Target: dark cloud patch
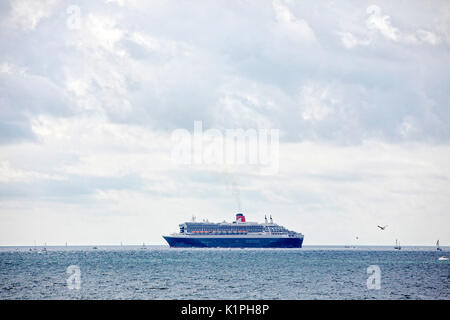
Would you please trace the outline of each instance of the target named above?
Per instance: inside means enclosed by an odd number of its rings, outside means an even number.
[[[26,70],[21,70],[14,66],[2,66],[5,68],[12,68],[7,72],[0,73],[0,127],[1,133],[0,143],[7,143],[29,139],[33,139],[34,135],[31,128],[31,120],[35,117],[41,114],[50,114],[54,116],[68,116],[72,113],[70,109],[71,105],[62,89],[53,83],[47,78],[28,74]]]

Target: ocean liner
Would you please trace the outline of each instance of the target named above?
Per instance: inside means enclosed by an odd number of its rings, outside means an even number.
[[[206,221],[196,222],[194,217],[191,222],[186,222],[179,225],[180,229],[179,233],[176,233],[163,237],[171,247],[210,247],[243,248],[301,248],[304,236],[300,233],[289,230],[273,222],[272,216],[270,216],[270,223],[265,216],[265,223],[247,222],[243,213],[236,213],[236,220],[231,223],[226,222],[218,223],[213,223]]]

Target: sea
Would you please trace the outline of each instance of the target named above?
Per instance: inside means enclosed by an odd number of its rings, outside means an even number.
[[[404,247],[400,250],[395,250],[391,247],[306,246],[300,249],[253,249],[197,248],[187,249],[148,245],[144,246],[82,246],[40,247],[0,247],[0,299],[86,299],[90,300],[111,299],[175,299],[179,300],[188,299],[279,299],[283,300],[314,299],[385,299],[402,300],[407,299],[450,300],[450,262],[437,260],[443,256],[448,257],[450,248],[444,247],[440,253],[433,247]]]

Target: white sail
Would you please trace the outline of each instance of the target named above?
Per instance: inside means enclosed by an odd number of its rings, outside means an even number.
[[[399,250],[401,249],[400,242],[400,240],[399,242],[397,238],[396,241],[394,249]]]
[[[442,251],[442,249],[440,247],[439,240],[437,240],[436,247],[437,252],[438,251]]]

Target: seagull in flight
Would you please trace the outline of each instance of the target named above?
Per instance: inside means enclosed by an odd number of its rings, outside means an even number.
[[[378,225],[378,226],[381,230],[385,230],[385,228],[389,225],[382,226]]]

